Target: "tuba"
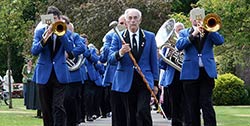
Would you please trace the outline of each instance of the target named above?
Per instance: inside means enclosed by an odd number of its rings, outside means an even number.
[[[176,70],[181,71],[181,69],[183,58],[183,52],[178,51],[175,47],[175,41],[177,40],[176,35],[175,37],[173,33],[174,31],[175,20],[172,18],[168,20],[160,27],[160,28],[157,33],[155,39],[156,39],[157,47],[160,48],[167,48],[167,50],[165,55],[160,52],[159,51],[159,55],[163,60],[165,62],[169,65],[176,69]]]

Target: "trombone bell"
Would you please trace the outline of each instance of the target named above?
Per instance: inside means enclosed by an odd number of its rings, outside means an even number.
[[[61,21],[58,21],[54,23],[52,27],[54,33],[58,36],[62,36],[66,33],[67,29],[66,23]]]
[[[206,15],[203,21],[203,25],[205,30],[209,32],[214,32],[218,31],[221,27],[222,26],[222,22],[220,18],[217,14],[212,13],[207,15]]]

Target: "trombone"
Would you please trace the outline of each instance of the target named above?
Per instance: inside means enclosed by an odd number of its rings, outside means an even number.
[[[211,14],[207,14],[204,18],[202,22],[201,22],[202,24],[199,23],[202,28],[205,29],[199,32],[201,33],[201,36],[204,36],[204,31],[205,30],[209,32],[215,32],[219,30],[222,26],[222,22],[220,17],[216,14],[214,13],[209,13]]]
[[[61,21],[56,21],[58,22],[54,22],[52,25],[52,32],[48,35],[46,37],[47,32],[48,34],[48,29],[46,30],[45,31],[42,36],[42,37],[44,41],[44,43],[46,43],[48,39],[52,34],[53,33],[57,35],[58,36],[62,36],[66,33],[67,29],[67,26],[65,22]]]

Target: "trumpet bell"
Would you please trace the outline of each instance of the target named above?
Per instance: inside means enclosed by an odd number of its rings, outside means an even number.
[[[66,23],[61,21],[58,21],[53,24],[52,28],[54,32],[57,36],[62,36],[66,33],[67,29]]]
[[[217,14],[212,13],[207,15],[206,15],[203,21],[204,29],[209,32],[214,32],[218,31],[221,27],[222,26],[222,22],[220,18]]]

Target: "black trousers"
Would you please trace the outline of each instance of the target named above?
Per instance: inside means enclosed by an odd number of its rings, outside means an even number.
[[[42,84],[38,84],[39,92],[39,96],[41,104],[41,109],[43,114],[43,118],[44,126],[66,126],[66,114],[65,109],[63,104],[64,102],[65,85],[59,83],[55,74],[54,70],[52,70],[48,83],[44,85]]]
[[[182,126],[184,122],[184,114],[183,110],[184,104],[183,106],[184,98],[184,94],[182,81],[178,78],[180,78],[180,72],[176,71],[175,72],[174,77],[172,83],[170,84],[168,88],[169,90],[169,95],[170,99],[171,107],[172,126]]]
[[[127,109],[125,109],[125,105],[127,108],[128,104],[128,93],[119,92],[113,91],[112,90],[110,94],[111,102],[112,119],[112,126],[129,126],[129,124],[127,123],[129,120],[128,118],[129,114],[129,110]]]
[[[94,92],[95,92],[93,101],[94,111],[94,115],[98,116],[97,117],[101,116],[100,109],[101,109],[101,105],[103,97],[102,96],[104,95],[102,95],[104,91],[104,87],[100,86],[97,86],[95,83],[94,88]]]
[[[94,106],[95,100],[94,102],[95,98],[95,94],[96,94],[95,92],[96,86],[94,82],[89,80],[86,80],[84,83],[85,87],[84,88],[84,99],[86,116],[88,117],[92,117],[95,113],[95,104]]]
[[[84,95],[85,89],[85,84],[82,84],[81,86],[81,90],[80,105],[80,116],[79,123],[84,122],[85,122],[85,117],[86,113],[85,108],[85,98],[84,100],[85,95],[84,97],[85,93]]]
[[[203,116],[204,122],[204,126],[216,126],[216,121],[215,112],[212,103],[212,93],[214,86],[214,78],[210,78],[207,74],[204,68],[200,68],[200,74],[198,79],[196,80],[187,80],[183,81],[184,89],[184,93],[186,100],[188,111],[189,116],[190,114],[190,118],[191,119],[187,120],[187,126],[201,126],[200,111],[201,108]]]
[[[171,111],[172,107],[172,103],[171,102],[173,101],[170,101],[169,87],[164,87],[163,91],[164,90],[163,102],[162,105],[161,104],[163,110],[165,114],[168,119],[171,119],[172,114]]]
[[[108,87],[104,87],[103,96],[102,95],[103,100],[102,98],[101,108],[102,112],[102,116],[105,116],[103,117],[107,116],[108,113],[111,112],[111,105],[110,101],[111,103],[110,98],[111,86],[106,86]]]
[[[152,126],[152,119],[150,111],[151,111],[150,104],[151,95],[145,84],[142,80],[141,76],[140,76],[135,70],[133,79],[132,86],[129,92],[125,93],[118,92],[112,91],[111,93],[111,97],[112,105],[111,103],[112,113],[112,126]]]
[[[81,84],[82,86],[81,82],[74,82],[72,83],[71,83],[67,85],[66,84],[65,97],[64,104],[66,112],[67,118],[67,126],[75,126],[79,123],[80,117],[80,103],[81,93],[80,95],[81,91]]]

